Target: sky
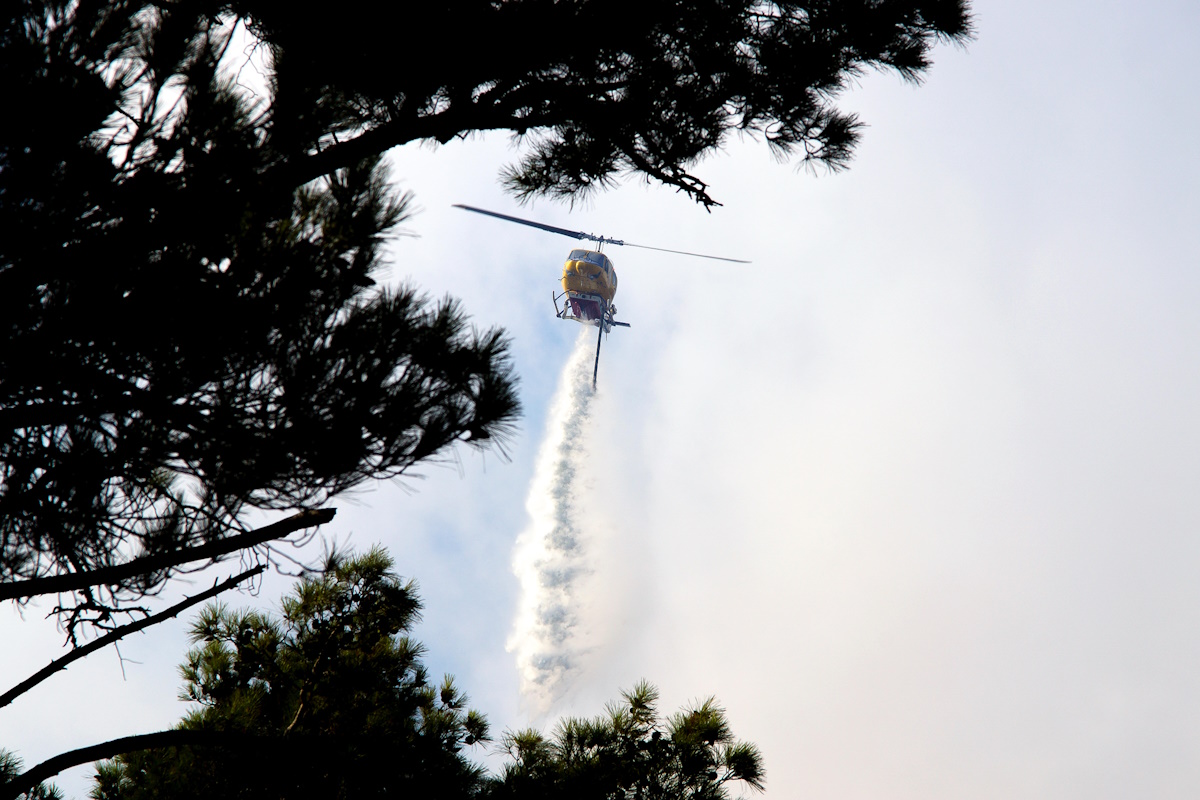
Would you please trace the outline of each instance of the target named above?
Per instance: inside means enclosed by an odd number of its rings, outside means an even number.
[[[393,244],[390,278],[459,297],[478,324],[508,329],[526,414],[504,457],[465,450],[403,482],[368,487],[343,500],[325,535],[362,549],[381,542],[420,585],[426,613],[415,635],[427,644],[433,673],[451,672],[498,731],[593,713],[643,677],[660,687],[664,712],[712,695],[726,708],[735,733],[763,749],[769,798],[1184,798],[1200,792],[1200,492],[1200,240],[1199,65],[1193,55],[1200,7],[1188,2],[976,0],[977,39],[966,47],[940,46],[923,86],[867,74],[841,100],[869,125],[849,171],[813,175],[773,159],[762,142],[736,141],[697,168],[723,206],[710,213],[667,189],[630,181],[574,210],[543,200],[521,208],[495,180],[517,151],[501,135],[392,152],[397,186],[414,191],[421,211]],[[647,244],[752,260],[745,267],[614,248],[620,316],[632,324],[605,340],[572,495],[584,568],[574,597],[574,668],[546,705],[522,690],[516,622],[528,599],[513,564],[517,540],[536,528],[538,449],[555,434],[554,404],[579,328],[554,319],[549,300],[571,240],[455,210],[460,202]],[[176,699],[187,621],[134,637],[115,654],[95,654],[0,713],[0,741],[32,763],[70,748],[173,724],[186,708]],[[62,636],[38,609],[0,609],[0,682],[11,686],[58,654]],[[273,607],[289,581],[276,575],[230,603]],[[185,593],[232,573],[232,565],[198,576]],[[60,781],[76,797],[87,792],[82,770]]]

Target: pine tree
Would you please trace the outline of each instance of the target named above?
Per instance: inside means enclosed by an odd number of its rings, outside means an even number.
[[[426,796],[465,797],[478,793],[484,773],[464,756],[463,748],[487,738],[487,724],[448,678],[433,683],[421,661],[423,647],[407,635],[419,615],[420,604],[414,583],[400,580],[392,570],[392,560],[379,548],[361,556],[332,555],[321,573],[303,578],[283,602],[281,619],[259,612],[236,612],[223,605],[209,605],[191,626],[194,646],[181,670],[185,681],[180,697],[197,704],[174,731],[163,732],[162,745],[192,733],[202,746],[168,746],[128,753],[99,766],[93,796],[99,800],[134,800],[202,798]]]
[[[6,783],[18,777],[21,773],[22,763],[20,759],[9,751],[0,749],[0,788]],[[62,800],[62,795],[56,786],[39,783],[26,789],[20,796],[20,800]]]
[[[810,3],[691,0],[636,5],[609,0],[460,0],[423,7],[419,19],[405,4],[343,0],[326,13],[306,14],[283,0],[14,0],[0,30],[0,344],[0,601],[57,593],[70,636],[85,622],[121,634],[119,620],[176,575],[330,520],[327,499],[366,480],[400,476],[455,444],[500,447],[519,410],[503,333],[475,330],[454,300],[431,302],[412,287],[377,287],[384,243],[410,215],[411,198],[390,188],[381,155],[397,145],[506,130],[520,139],[523,154],[501,174],[517,197],[541,195],[572,201],[628,175],[662,183],[711,208],[716,202],[695,166],[737,134],[760,138],[778,154],[839,169],[848,164],[862,124],[834,103],[847,82],[867,69],[886,69],[914,81],[926,74],[934,44],[970,38],[969,0],[826,0]],[[244,33],[267,72],[261,95],[245,88],[230,67]],[[291,515],[252,531],[246,520],[263,511]]]
[[[159,733],[155,749],[141,749],[98,764],[93,800],[181,800],[219,797],[338,798],[413,796],[494,800],[724,800],[733,785],[762,790],[765,773],[757,747],[735,739],[722,709],[712,698],[664,720],[656,712],[657,690],[643,681],[596,719],[565,719],[550,738],[531,730],[505,734],[500,741],[509,758],[498,775],[489,775],[467,758],[465,747],[488,741],[488,724],[447,677],[435,686],[421,662],[422,647],[407,635],[421,608],[413,584],[396,578],[389,556],[377,549],[359,557],[333,555],[322,573],[305,577],[282,603],[282,618],[210,604],[191,626],[194,646],[184,664],[181,698],[197,704],[175,730]]]
[[[502,439],[519,410],[504,337],[499,331],[475,331],[455,301],[430,302],[411,287],[377,288],[383,244],[410,213],[410,196],[395,194],[377,154],[300,185],[258,182],[276,156],[264,140],[262,115],[219,71],[220,54],[230,41],[206,19],[192,19],[182,32],[172,11],[134,3],[26,4],[26,17],[10,19],[0,44],[11,108],[43,107],[46,115],[6,114],[0,144],[0,327],[0,599],[75,591],[67,620],[72,636],[81,620],[111,627],[114,613],[132,608],[183,564],[214,559],[329,519],[316,511],[328,498],[365,480],[397,476],[459,441],[482,447]],[[248,510],[310,510],[257,535],[244,525]]]
[[[75,591],[68,625],[87,619],[104,626],[185,565],[262,543],[245,529],[246,510],[313,510],[333,495],[366,479],[395,476],[457,441],[488,444],[503,434],[518,410],[502,334],[470,331],[456,303],[425,303],[413,289],[381,290],[372,284],[383,241],[407,215],[409,198],[389,192],[379,154],[406,141],[444,142],[480,131],[508,130],[524,142],[523,155],[502,173],[512,192],[574,200],[627,174],[661,182],[710,207],[716,203],[693,167],[739,132],[761,138],[777,153],[836,168],[846,166],[862,125],[834,104],[848,80],[868,69],[890,69],[913,81],[924,75],[934,43],[970,37],[967,0],[826,0],[810,3],[693,0],[633,5],[612,0],[462,0],[423,7],[419,20],[403,4],[345,0],[331,13],[303,13],[281,0],[17,0],[0,30],[0,97],[7,112],[0,123],[0,455],[0,600]],[[261,97],[239,84],[231,53],[244,33],[261,56],[267,84]],[[267,532],[276,537],[329,517],[307,515]]]
[[[533,729],[505,735],[502,743],[510,758],[499,780],[489,786],[489,800],[560,800],[724,800],[735,784],[760,791],[764,788],[765,774],[761,753],[753,744],[735,740],[724,711],[713,697],[663,720],[657,711],[658,690],[644,681],[623,694],[623,702],[611,704],[604,715],[591,719],[570,718],[562,721],[549,739]]]

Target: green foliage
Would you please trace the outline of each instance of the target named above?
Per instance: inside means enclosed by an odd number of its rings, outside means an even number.
[[[10,112],[0,117],[0,512],[0,581],[101,569],[139,554],[165,553],[222,537],[242,524],[244,510],[308,508],[366,479],[398,475],[456,441],[487,444],[506,431],[518,410],[502,335],[471,331],[455,303],[427,304],[413,290],[374,290],[382,243],[409,213],[409,198],[391,193],[378,157],[394,145],[420,140],[444,142],[485,130],[509,130],[523,143],[522,156],[502,174],[514,194],[574,200],[627,174],[664,183],[708,206],[716,204],[693,167],[739,133],[762,139],[778,154],[838,169],[847,163],[862,125],[833,102],[851,78],[872,68],[919,80],[935,43],[970,37],[968,0],[824,0],[812,3],[704,0],[632,5],[614,0],[458,0],[424,6],[418,35],[409,6],[377,0],[342,0],[331,13],[301,14],[282,0],[16,0],[0,27],[0,100]],[[170,568],[84,591],[73,609],[97,622],[163,584]],[[266,75],[259,95],[240,86],[233,61],[238,32],[248,32]]]
[[[763,789],[762,757],[753,745],[735,740],[722,709],[711,699],[663,720],[657,715],[657,690],[642,682],[596,719],[565,719],[549,739],[532,730],[505,734],[500,745],[510,758],[499,776],[487,776],[463,754],[467,746],[489,741],[487,723],[448,677],[434,684],[421,663],[422,647],[406,634],[421,611],[414,584],[396,578],[389,556],[378,548],[360,556],[330,555],[323,572],[304,578],[283,601],[280,617],[211,604],[195,620],[191,633],[194,645],[180,671],[185,682],[180,698],[196,704],[177,727],[213,735],[205,745],[132,752],[98,764],[93,800],[181,800],[218,797],[360,797],[408,795],[503,800],[723,800],[732,785]]]
[[[761,754],[753,744],[735,741],[723,711],[712,698],[661,721],[656,710],[657,690],[644,681],[623,694],[624,703],[611,705],[604,716],[593,719],[566,719],[549,739],[532,730],[507,734],[502,743],[512,760],[490,791],[490,797],[499,800],[508,798],[530,800],[569,798],[580,800],[719,800],[727,797],[730,786],[738,783],[760,791],[765,785]]]
[[[970,38],[969,0],[689,0],[637,5],[610,0],[461,0],[423,5],[419,32],[410,5],[373,0],[341,0],[330,13],[304,14],[283,0],[14,0],[0,30],[0,370],[0,583],[73,572],[84,576],[142,555],[180,554],[242,531],[249,511],[310,508],[366,480],[399,476],[458,442],[485,447],[502,440],[519,411],[505,340],[499,331],[474,331],[455,301],[429,302],[412,288],[378,289],[383,245],[409,216],[412,198],[390,189],[381,154],[406,141],[445,142],[489,129],[511,132],[524,148],[502,178],[517,197],[546,196],[572,201],[627,174],[663,183],[710,207],[716,203],[694,166],[739,134],[760,138],[779,155],[840,169],[850,158],[862,124],[834,105],[838,93],[863,70],[884,69],[918,81],[936,43]],[[215,609],[202,619],[185,671],[185,695],[200,706],[183,724],[243,738],[225,749],[130,755],[101,769],[100,796],[355,793],[382,786],[388,753],[403,752],[406,766],[386,784],[417,792],[428,775],[462,792],[479,782],[457,749],[487,732],[451,686],[431,687],[419,663],[420,647],[402,637],[416,603],[366,556],[340,579],[336,560],[292,598],[282,620]],[[703,706],[659,727],[650,692],[638,689],[604,722],[569,722],[551,741],[525,733],[510,740],[518,761],[496,792],[529,778],[531,791],[718,797],[728,781],[761,782],[756,751],[729,740],[716,707]],[[68,629],[85,620],[105,625],[192,561],[182,555],[167,566],[130,578],[96,581],[67,604]],[[266,68],[266,88],[256,97],[227,69],[237,32],[248,30]]]
[[[413,288],[379,289],[373,280],[383,266],[383,245],[411,213],[411,196],[394,192],[377,150],[296,182],[265,177],[284,156],[267,130],[273,116],[236,87],[220,66],[234,27],[217,19],[228,9],[207,3],[21,1],[0,27],[0,62],[7,113],[0,121],[0,429],[0,581],[96,569],[209,542],[243,529],[245,510],[309,508],[365,480],[394,477],[459,441],[482,447],[504,437],[519,410],[505,340],[499,331],[476,331],[454,301],[429,302]],[[74,609],[103,624],[114,609],[160,587],[170,568],[86,591]]]
[[[0,749],[0,788],[9,781],[21,774],[22,760],[7,750]],[[62,795],[60,791],[55,785],[42,783],[17,796],[17,800],[62,800]]]
[[[210,605],[191,626],[194,645],[181,669],[185,684],[180,697],[197,703],[179,727],[221,734],[224,745],[131,753],[98,765],[93,797],[99,800],[210,797],[355,797],[435,791],[441,797],[465,796],[478,792],[483,773],[463,756],[463,747],[487,740],[487,724],[448,678],[433,685],[421,661],[422,647],[406,635],[421,609],[413,584],[396,578],[389,556],[377,549],[356,557],[331,554],[322,573],[304,578],[284,601],[280,619],[258,612],[235,612],[222,605]]]
[[[218,6],[238,14],[275,49],[277,93],[273,112],[309,150],[322,139],[334,146],[316,161],[336,159],[338,147],[356,153],[355,137],[396,144],[417,139],[444,141],[479,130],[508,130],[521,137],[524,153],[504,174],[508,186],[521,197],[543,195],[572,200],[627,175],[664,183],[709,206],[715,203],[694,167],[740,132],[763,139],[776,154],[839,168],[846,164],[860,135],[861,122],[836,107],[835,98],[853,77],[869,69],[884,69],[915,81],[930,67],[930,51],[938,40],[963,41],[971,34],[967,0],[820,0],[812,2],[741,0],[675,0],[648,4],[606,0],[522,0],[488,3],[459,0],[423,7],[420,35],[396,37],[412,24],[408,8],[375,0],[344,0],[337,15],[299,15],[282,0],[241,0]],[[313,169],[296,158],[287,169]]]

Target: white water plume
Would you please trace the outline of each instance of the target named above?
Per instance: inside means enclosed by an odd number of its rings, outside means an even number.
[[[592,396],[593,328],[583,330],[563,371],[550,411],[527,501],[530,523],[517,540],[514,556],[514,571],[521,584],[521,601],[507,649],[516,655],[523,699],[535,716],[545,715],[570,686],[586,647],[580,624],[582,582],[588,574],[585,531],[581,527],[579,501],[582,488],[580,481],[586,455],[586,430]]]

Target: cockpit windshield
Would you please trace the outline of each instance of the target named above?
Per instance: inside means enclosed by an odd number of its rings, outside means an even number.
[[[585,261],[599,266],[608,273],[612,274],[612,265],[607,256],[600,252],[581,249],[571,250],[567,260],[576,261]]]

